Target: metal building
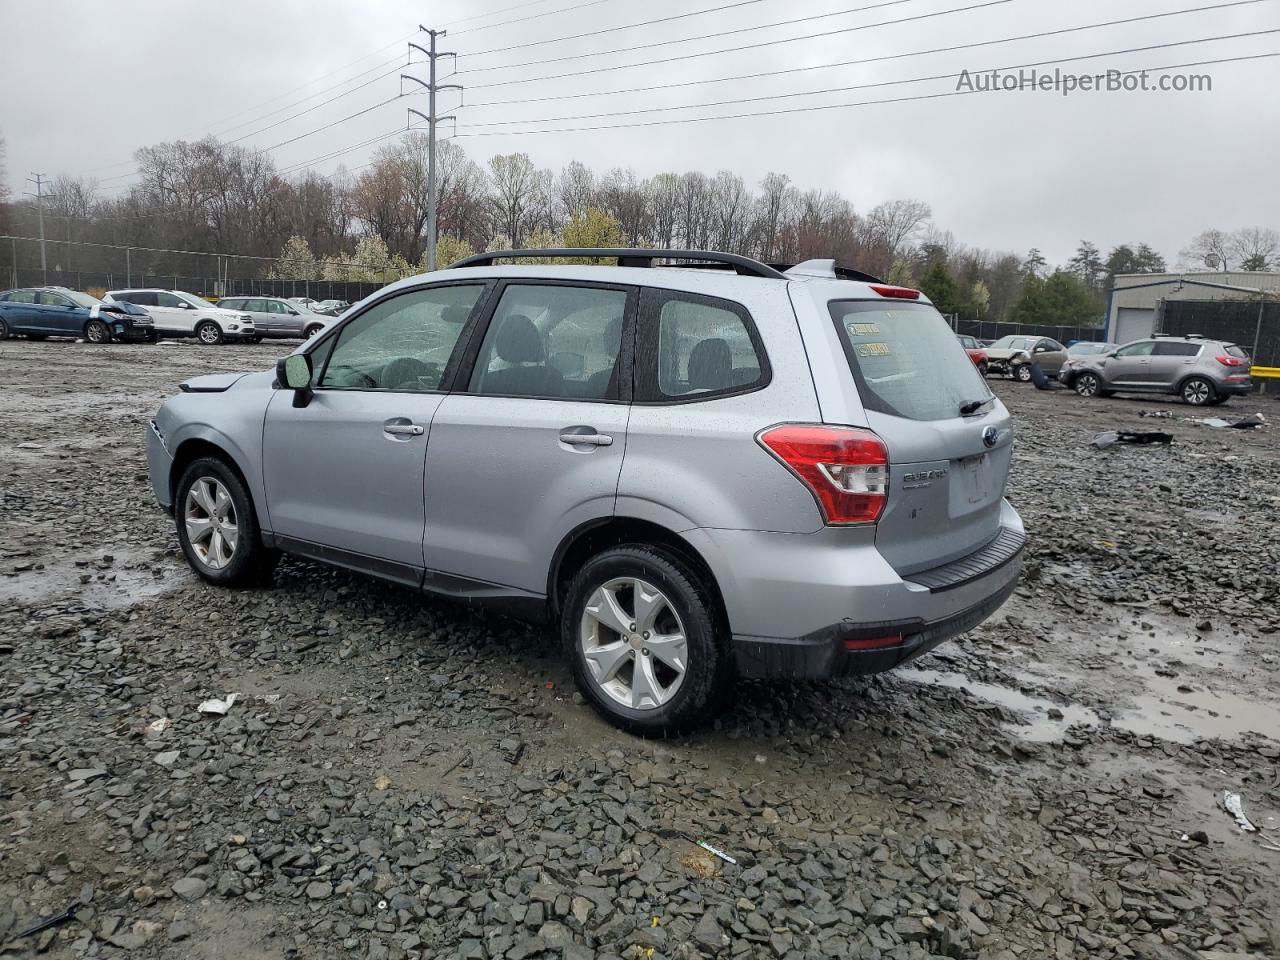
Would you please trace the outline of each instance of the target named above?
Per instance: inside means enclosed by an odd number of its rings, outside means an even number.
[[[1154,332],[1158,308],[1162,300],[1256,300],[1265,295],[1280,296],[1280,273],[1204,271],[1200,272],[1152,274],[1120,274],[1115,277],[1114,288],[1109,292],[1106,324],[1107,342],[1124,343],[1149,336]],[[1212,331],[1204,330],[1204,335],[1212,335]]]

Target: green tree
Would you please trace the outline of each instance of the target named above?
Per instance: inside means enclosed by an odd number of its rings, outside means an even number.
[[[599,208],[591,207],[585,210],[572,214],[563,229],[563,242],[565,247],[578,248],[605,248],[625,246],[624,235],[620,222],[614,217]],[[582,264],[596,262],[588,258],[570,258],[567,262]]]
[[[1090,289],[1098,289],[1104,273],[1104,266],[1099,249],[1092,243],[1088,241],[1082,241],[1073,257],[1068,264],[1070,270]]]
[[[451,235],[443,235],[438,238],[436,249],[437,267],[442,269],[460,260],[470,256],[475,252],[469,243]],[[418,269],[425,272],[427,268],[427,258],[425,251],[418,265]]]
[[[1038,277],[1042,275],[1046,269],[1047,263],[1046,259],[1038,248],[1032,248],[1023,262],[1022,269],[1024,276],[1029,277],[1035,276]]]
[[[1057,270],[1046,278],[1032,275],[1025,281],[1021,297],[1013,307],[1010,318],[1014,322],[1028,324],[1070,325],[1093,325],[1099,320],[1101,308],[1096,292],[1091,290],[1075,275],[1063,270]]]
[[[945,263],[942,259],[934,258],[926,269],[920,280],[920,289],[927,295],[939,312],[947,314],[960,312],[961,306],[955,281]]]
[[[319,279],[320,271],[307,240],[300,236],[294,235],[289,238],[283,246],[277,260],[272,266],[269,277],[281,279]]]
[[[1138,245],[1120,244],[1111,251],[1104,264],[1107,288],[1113,286],[1115,276],[1121,274],[1152,273],[1162,273],[1168,271],[1164,258],[1147,244],[1143,243]]]

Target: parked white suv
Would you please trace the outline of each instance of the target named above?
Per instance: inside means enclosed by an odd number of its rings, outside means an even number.
[[[153,319],[158,337],[195,336],[204,344],[212,345],[221,343],[228,339],[259,339],[252,317],[246,313],[219,308],[197,296],[186,292],[157,289],[128,289],[107,292],[104,300],[119,302],[129,302],[146,308]]]

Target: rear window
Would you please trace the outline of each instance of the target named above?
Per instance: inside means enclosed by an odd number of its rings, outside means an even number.
[[[991,396],[986,383],[964,352],[945,320],[932,305],[912,302],[834,301],[828,303],[865,408],[919,422],[958,418],[960,405]]]
[[[1234,358],[1248,360],[1250,355],[1241,347],[1236,345],[1225,345],[1225,350],[1227,355]]]

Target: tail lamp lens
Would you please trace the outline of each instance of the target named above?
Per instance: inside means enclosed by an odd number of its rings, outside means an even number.
[[[782,425],[765,431],[758,436],[758,441],[808,487],[819,504],[825,523],[829,525],[875,524],[882,515],[887,497],[889,477],[887,451],[882,440],[872,432],[853,428],[818,425]]]
[[[1247,361],[1239,358],[1224,356],[1218,356],[1216,359],[1219,364],[1231,368],[1241,367],[1246,365]]]

